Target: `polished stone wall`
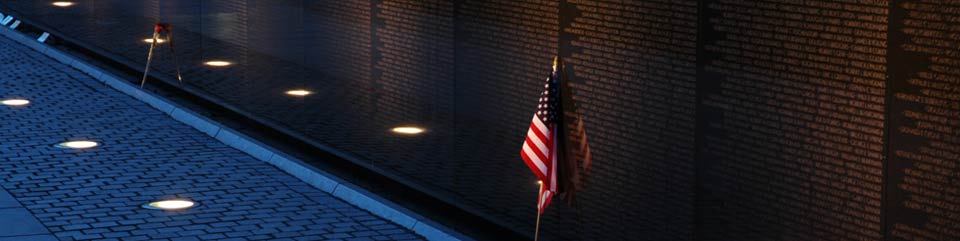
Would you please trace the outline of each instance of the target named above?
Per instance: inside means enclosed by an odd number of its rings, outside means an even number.
[[[559,54],[565,61],[575,97],[586,122],[595,162],[577,206],[555,201],[543,218],[542,235],[551,240],[956,240],[960,209],[956,204],[960,115],[960,46],[956,34],[960,1],[911,0],[907,1],[661,0],[547,0],[419,1],[383,0],[80,1],[72,9],[55,9],[36,1],[13,0],[0,3],[0,10],[10,10],[61,31],[99,51],[134,64],[143,64],[146,45],[136,42],[148,35],[152,21],[169,21],[178,27],[178,49],[189,87],[204,91],[219,101],[294,132],[364,166],[524,235],[534,231],[536,180],[517,155],[553,57]],[[416,125],[428,128],[421,136],[400,136],[386,131],[397,125]],[[238,62],[233,68],[213,69],[199,64],[215,58]],[[289,88],[308,88],[316,93],[306,98],[290,98],[281,94]],[[158,61],[156,74],[168,77],[173,70],[171,61]]]
[[[710,216],[701,228],[713,238],[724,240],[764,240],[773,238],[783,240],[875,240],[881,238],[881,208],[884,124],[887,26],[887,2],[856,3],[768,0],[764,1],[702,0],[701,41],[699,107],[701,128],[700,161],[701,213]]]

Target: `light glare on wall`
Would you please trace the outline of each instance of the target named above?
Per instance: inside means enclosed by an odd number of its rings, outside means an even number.
[[[423,133],[425,131],[423,128],[412,126],[401,126],[391,129],[392,132],[400,134],[409,135],[414,135]]]
[[[143,39],[143,42],[148,43],[153,43],[154,39],[150,38],[145,38],[147,39]],[[159,39],[156,39],[156,43],[161,44],[166,42],[166,40],[157,38]]]
[[[213,60],[205,62],[205,65],[216,67],[223,67],[227,66],[232,65],[232,63],[227,61],[219,60]]]
[[[74,5],[75,4],[74,2],[62,1],[56,1],[58,2],[54,2],[50,3],[54,6],[61,7],[69,7]]]
[[[295,90],[290,90],[286,92],[286,94],[294,96],[305,96],[311,94],[312,92],[307,90],[301,89],[293,89]]]

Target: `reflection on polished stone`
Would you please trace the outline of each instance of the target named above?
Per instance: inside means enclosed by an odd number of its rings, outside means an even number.
[[[6,100],[0,101],[3,105],[14,106],[21,106],[26,105],[30,103],[30,101],[25,99],[8,99]]]
[[[286,94],[296,96],[305,96],[311,94],[312,92],[307,90],[301,89],[293,89],[295,90],[290,90],[286,92]]]
[[[83,140],[81,141],[74,141],[64,142],[56,145],[56,147],[62,148],[77,149],[83,149],[92,148],[100,145],[99,144],[99,143],[92,141]]]
[[[213,60],[205,62],[205,65],[216,67],[223,67],[227,66],[232,65],[232,63],[227,61],[219,60]]]
[[[142,40],[144,41],[142,42],[149,43],[154,43],[154,39],[150,38],[146,38]],[[156,39],[156,43],[161,44],[166,42],[166,40],[162,39]]]
[[[74,5],[75,3],[73,2],[63,1],[60,1],[51,3],[53,6],[62,7],[69,7]]]
[[[400,134],[411,135],[419,134],[424,132],[425,131],[423,128],[412,126],[399,126],[401,127],[396,127],[392,129],[392,132]]]

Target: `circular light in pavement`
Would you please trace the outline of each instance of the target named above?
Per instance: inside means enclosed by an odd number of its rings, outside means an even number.
[[[171,200],[164,200],[147,203],[142,205],[143,208],[159,210],[180,210],[190,208],[196,206],[196,203],[190,200],[180,199],[175,199]]]
[[[25,99],[8,99],[0,101],[3,105],[14,106],[21,106],[26,105],[30,103],[30,101]]]
[[[60,143],[55,146],[61,148],[78,149],[83,149],[92,148],[100,145],[99,144],[99,143],[92,141],[83,140],[79,141],[72,141]]]
[[[414,135],[422,133],[425,131],[423,128],[412,126],[401,126],[391,129],[392,132],[400,134],[409,135]]]

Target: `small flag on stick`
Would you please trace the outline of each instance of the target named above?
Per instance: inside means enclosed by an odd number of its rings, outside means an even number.
[[[544,89],[541,93],[537,109],[532,119],[520,155],[527,165],[538,178],[540,185],[537,205],[538,209],[537,230],[539,229],[539,217],[550,203],[554,196],[560,194],[569,204],[573,202],[577,191],[582,189],[583,177],[591,164],[591,156],[583,120],[577,111],[575,102],[572,97],[572,93],[564,75],[563,66],[557,57],[554,62],[553,70],[544,83]]]

